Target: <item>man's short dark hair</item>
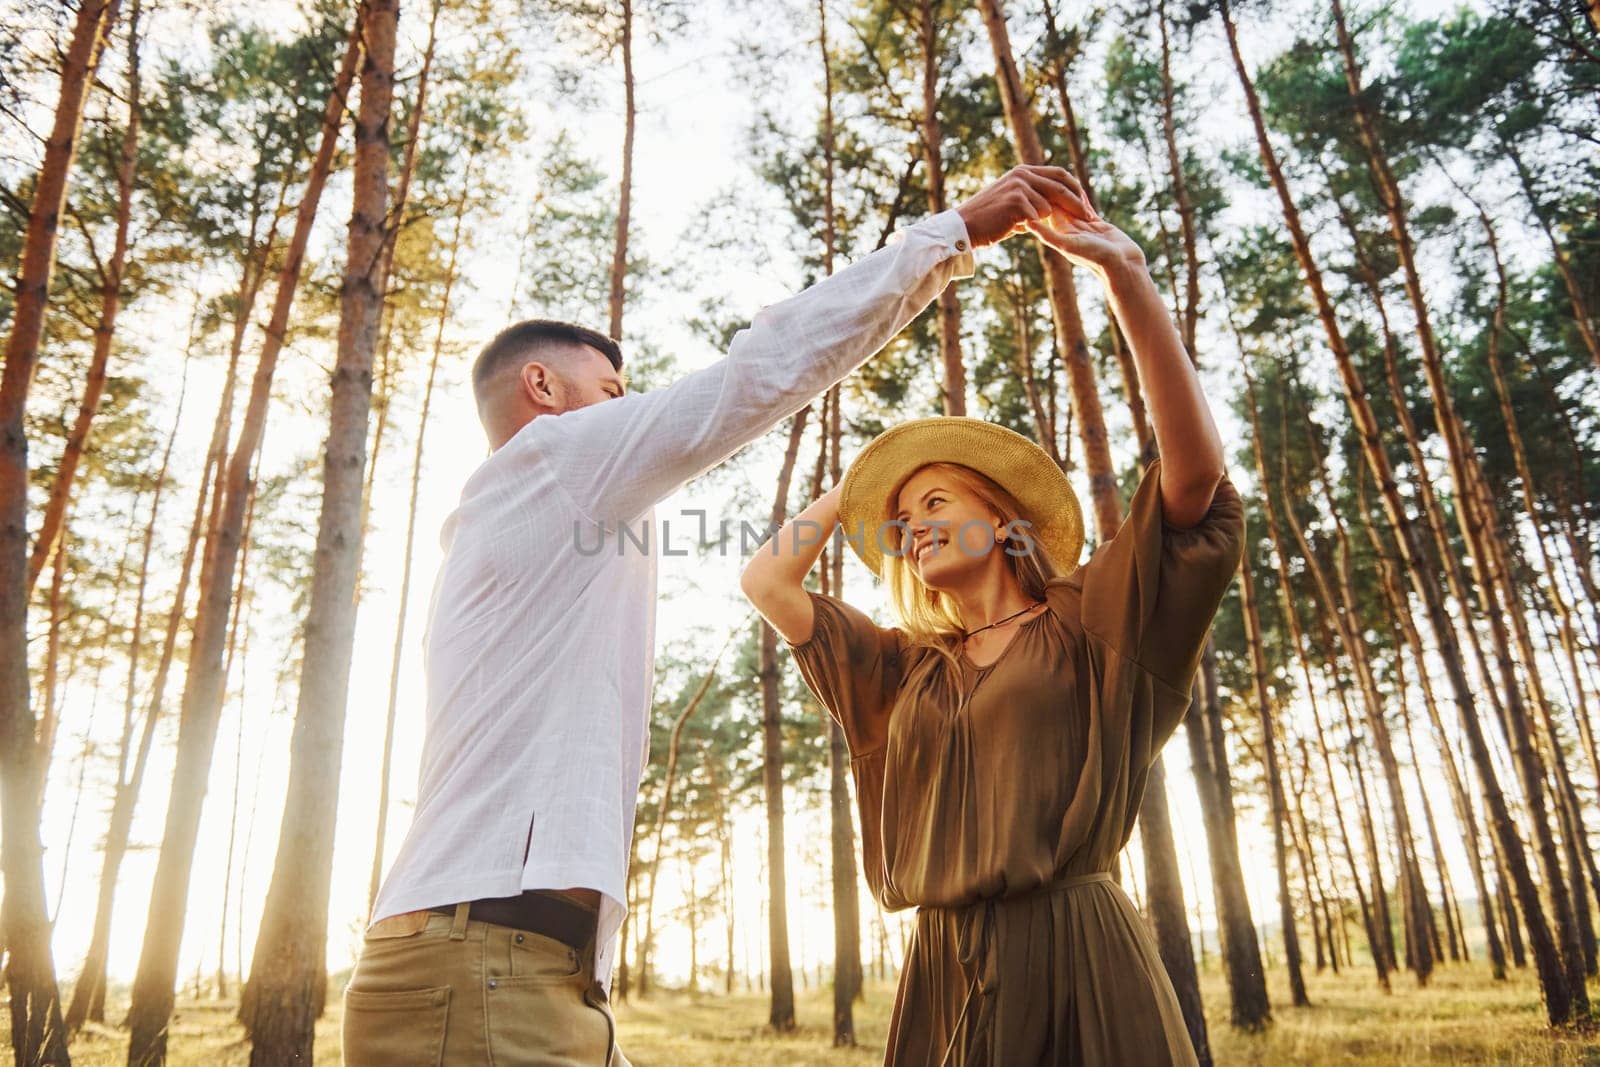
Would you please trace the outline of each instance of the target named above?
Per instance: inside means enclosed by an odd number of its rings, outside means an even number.
[[[621,371],[623,359],[619,344],[609,336],[582,326],[556,320],[532,319],[513,324],[500,331],[481,351],[474,363],[472,377],[474,392],[481,398],[481,390],[501,369],[513,360],[525,360],[537,350],[550,345],[582,345],[591,347],[605,356],[616,370]]]

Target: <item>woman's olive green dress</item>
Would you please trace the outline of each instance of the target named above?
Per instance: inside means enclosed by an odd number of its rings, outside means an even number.
[[[816,626],[809,640],[791,647],[808,686],[839,721],[848,740],[860,812],[866,881],[886,909],[918,908],[890,1026],[886,1064],[1079,1065],[1195,1064],[1179,1006],[1145,921],[1108,871],[1132,832],[1151,762],[1187,712],[1190,688],[1211,621],[1241,559],[1244,531],[1242,502],[1232,482],[1224,478],[1203,521],[1184,530],[1164,522],[1154,461],[1146,468],[1122,528],[1070,576],[1050,581],[1047,610],[1024,621],[996,661],[981,669],[964,656],[962,669],[834,597],[813,593]]]

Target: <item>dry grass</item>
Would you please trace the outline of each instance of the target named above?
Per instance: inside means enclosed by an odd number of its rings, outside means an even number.
[[[1490,981],[1486,965],[1447,967],[1423,990],[1402,978],[1391,996],[1379,994],[1369,972],[1311,978],[1312,1008],[1291,1009],[1286,973],[1269,975],[1276,1019],[1264,1034],[1242,1034],[1229,1027],[1226,985],[1215,970],[1202,978],[1214,1055],[1218,1065],[1473,1064],[1548,1065],[1600,1064],[1600,1037],[1578,1034],[1554,1035],[1543,1025],[1536,982],[1530,973],[1498,986]],[[760,995],[741,994],[730,997],[665,994],[619,1010],[624,1047],[637,1067],[676,1065],[868,1065],[881,1060],[893,987],[873,986],[857,1012],[858,1049],[831,1049],[831,1001],[826,991],[801,994],[799,1032],[779,1038],[765,1031],[767,1001]]]
[[[1290,1009],[1286,977],[1281,971],[1270,975],[1276,1021],[1264,1034],[1241,1034],[1227,1026],[1227,989],[1215,970],[1203,978],[1216,1063],[1224,1065],[1473,1064],[1600,1066],[1600,1039],[1594,1032],[1553,1034],[1543,1026],[1535,978],[1526,972],[1501,985],[1490,982],[1486,965],[1445,967],[1424,990],[1400,976],[1393,995],[1378,994],[1367,971],[1311,978],[1312,1008]],[[863,1067],[880,1063],[893,991],[891,985],[873,984],[857,1010],[858,1048],[831,1048],[831,998],[826,990],[800,991],[798,1031],[778,1037],[766,1029],[767,1001],[761,993],[740,993],[730,996],[665,992],[618,1007],[623,1047],[637,1067],[843,1065]],[[248,1049],[226,1003],[180,1002],[171,1049],[173,1067],[227,1067],[248,1062]],[[123,1064],[125,1038],[114,1028],[97,1028],[80,1036],[73,1046],[74,1064],[103,1067]],[[317,1065],[338,1064],[338,1000],[318,1028]]]

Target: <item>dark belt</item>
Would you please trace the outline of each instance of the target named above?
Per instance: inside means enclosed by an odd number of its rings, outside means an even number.
[[[479,899],[469,902],[468,918],[538,934],[558,940],[581,953],[596,936],[597,916],[595,911],[562,897],[540,890],[528,890],[515,897]],[[429,910],[449,915],[454,915],[456,905],[437,905]]]

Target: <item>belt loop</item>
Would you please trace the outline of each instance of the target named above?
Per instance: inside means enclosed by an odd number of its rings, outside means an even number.
[[[464,901],[456,904],[450,934],[450,939],[460,941],[466,939],[466,927],[469,917],[470,903]]]

